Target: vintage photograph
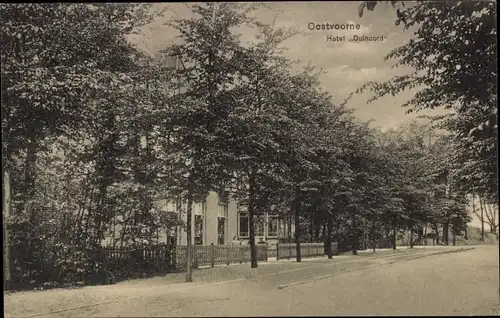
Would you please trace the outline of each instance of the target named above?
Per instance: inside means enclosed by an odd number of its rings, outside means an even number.
[[[497,74],[497,6],[495,1],[419,1],[161,2],[1,3],[0,12],[4,317],[241,317],[304,316],[449,316],[500,315]]]

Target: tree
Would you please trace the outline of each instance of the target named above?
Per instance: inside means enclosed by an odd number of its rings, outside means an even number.
[[[115,105],[124,99],[125,92],[133,87],[126,73],[134,70],[135,62],[134,55],[138,53],[125,38],[134,28],[145,24],[153,17],[147,5],[125,4],[73,4],[69,5],[53,4],[48,5],[34,4],[6,4],[1,7],[2,26],[0,31],[2,40],[1,58],[2,88],[2,153],[3,169],[10,171],[12,176],[13,206],[11,222],[13,222],[12,241],[20,253],[15,258],[16,277],[26,273],[36,280],[37,268],[43,270],[37,262],[43,261],[45,247],[44,234],[47,202],[53,209],[57,209],[56,202],[67,200],[66,196],[60,196],[51,203],[46,200],[53,186],[46,184],[36,165],[47,164],[44,157],[52,150],[56,150],[55,143],[65,140],[75,141],[93,126],[95,119],[107,113],[108,124],[113,124],[112,112],[100,111],[99,106],[106,103]],[[94,214],[94,221],[102,222],[107,186],[99,187],[101,199]],[[102,152],[101,163],[106,163],[103,144],[95,148]],[[111,147],[113,132],[102,139]],[[100,228],[91,240],[96,241],[101,232]],[[26,261],[21,261],[22,257],[27,257]]]
[[[448,231],[449,225],[453,225],[453,234],[460,234],[464,226],[470,219],[464,211],[464,194],[457,185],[451,174],[454,168],[450,154],[453,150],[450,140],[450,135],[441,133],[429,123],[426,124],[414,121],[394,131],[379,133],[379,144],[387,154],[392,153],[394,160],[390,165],[399,169],[388,173],[396,177],[394,199],[399,199],[403,209],[398,212],[397,224],[410,231],[410,247],[413,243],[413,232],[416,228],[420,240],[422,235],[421,228],[430,223],[438,236],[438,229],[442,224],[446,243],[448,239]]]
[[[233,132],[231,138],[225,145],[228,160],[242,186],[237,187],[236,197],[244,202],[249,216],[249,225],[252,267],[257,267],[254,222],[259,217],[256,212],[262,215],[266,212],[276,212],[270,207],[279,205],[284,198],[279,193],[283,186],[284,179],[283,175],[284,165],[280,160],[282,151],[280,140],[289,130],[283,123],[283,106],[277,96],[282,89],[286,89],[285,83],[290,62],[279,55],[281,42],[295,34],[292,30],[276,29],[271,25],[257,23],[260,33],[258,37],[259,41],[247,47],[242,47],[238,53],[238,61],[236,65],[239,73],[238,81],[233,90],[234,102],[236,106],[232,122],[227,123]]]
[[[284,105],[284,111],[286,115],[287,135],[282,135],[283,155],[281,160],[286,166],[285,178],[287,191],[293,199],[291,203],[291,212],[295,221],[295,240],[297,256],[297,262],[301,261],[300,253],[301,229],[300,219],[304,212],[302,206],[308,193],[318,191],[319,183],[311,176],[320,169],[316,160],[315,150],[322,147],[321,142],[312,137],[321,132],[320,126],[327,120],[328,108],[331,104],[330,97],[319,89],[319,73],[313,73],[314,69],[309,66],[300,73],[290,77],[288,85],[293,93],[280,97]]]
[[[376,95],[373,99],[389,94],[396,94],[407,88],[423,85],[427,85],[408,102],[402,106],[410,107],[409,111],[429,108],[444,107],[450,109],[456,106],[458,111],[478,106],[493,110],[495,96],[493,83],[496,79],[496,62],[493,58],[496,50],[496,43],[495,4],[490,2],[446,2],[432,3],[419,0],[416,5],[397,10],[396,26],[403,22],[405,30],[418,24],[416,38],[412,39],[406,44],[392,51],[387,55],[385,59],[398,59],[396,66],[410,66],[416,69],[410,75],[399,76],[380,84],[371,83],[367,85],[374,89]],[[373,10],[377,1],[371,1],[365,4],[369,10]],[[472,60],[468,56],[480,52],[476,59]],[[432,34],[439,34],[438,38]]]
[[[478,210],[473,197],[472,213],[476,215],[482,224],[482,239],[484,242],[484,223],[488,224],[490,228],[490,233],[497,233],[498,225],[497,217],[496,212],[494,207],[492,207],[495,203],[488,202],[485,198],[478,197],[479,206],[479,210]]]
[[[392,231],[392,236],[391,240],[393,249],[396,249],[397,236],[397,232],[403,219],[404,212],[403,201],[400,196],[400,177],[404,175],[404,166],[403,162],[399,157],[400,153],[398,147],[398,143],[400,132],[395,130],[390,130],[385,132],[377,131],[376,134],[377,146],[386,168],[380,171],[383,176],[383,184],[386,201],[382,209],[381,222],[386,225],[386,239],[388,239],[387,235]]]
[[[344,105],[331,105],[328,112],[325,112],[325,117],[323,121],[319,123],[320,130],[317,132],[316,137],[319,142],[315,148],[315,156],[314,161],[318,164],[319,169],[311,173],[311,178],[317,182],[316,191],[312,193],[315,208],[307,213],[313,213],[318,223],[323,222],[326,229],[323,239],[326,245],[328,257],[332,259],[332,240],[334,223],[334,219],[339,217],[340,212],[339,205],[344,192],[348,189],[348,183],[350,182],[352,172],[348,164],[344,159],[345,152],[350,146],[349,134],[352,132],[347,129],[348,125],[352,119],[351,111],[347,109]]]
[[[497,215],[496,211],[498,211],[498,207],[496,207],[491,203],[486,202],[484,203],[485,207],[485,214],[487,222],[490,227],[490,233],[498,234],[498,222]]]
[[[396,11],[396,25],[403,24],[403,29],[416,28],[415,36],[404,45],[393,50],[386,56],[386,60],[392,59],[396,60],[395,67],[408,66],[414,68],[413,72],[379,83],[369,82],[360,89],[370,88],[375,94],[371,101],[389,94],[395,95],[406,89],[417,87],[422,87],[410,101],[406,102],[403,106],[408,108],[408,112],[438,108],[444,108],[452,111],[445,122],[445,128],[450,130],[455,136],[462,155],[462,166],[466,165],[467,171],[462,172],[463,178],[472,179],[476,174],[491,195],[498,194],[496,159],[496,141],[498,134],[495,85],[497,76],[496,47],[496,22],[495,4],[491,2],[456,2],[446,1],[437,3],[424,1],[418,1],[415,5],[398,7]],[[362,2],[358,12],[361,17],[365,6],[369,11],[375,8],[377,1]],[[395,6],[398,1],[389,1]]]
[[[186,177],[178,179],[177,188],[181,189],[187,202],[187,242],[188,248],[186,281],[192,281],[191,274],[192,240],[191,235],[192,203],[202,201],[210,190],[218,190],[222,184],[229,183],[233,175],[224,150],[228,141],[232,139],[232,133],[226,129],[231,126],[231,117],[233,113],[234,99],[230,87],[234,86],[237,69],[236,65],[241,46],[238,37],[232,34],[231,29],[236,26],[251,22],[247,15],[254,7],[244,7],[240,5],[211,3],[200,5],[192,5],[191,10],[196,16],[191,19],[173,19],[169,24],[179,31],[183,44],[170,46],[165,52],[180,57],[186,66],[180,73],[189,82],[185,90],[177,95],[178,108],[172,109],[168,124],[171,128],[175,139],[170,146],[171,150],[177,154],[177,162],[185,161],[185,168],[178,171]]]

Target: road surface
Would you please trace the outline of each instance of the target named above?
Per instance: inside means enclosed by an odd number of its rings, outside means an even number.
[[[242,316],[385,315],[500,315],[498,287],[498,246],[480,246],[468,251],[439,254],[430,251],[388,256],[379,259],[363,258],[311,261],[298,264],[292,262],[281,270],[272,271],[273,266],[285,266],[278,264],[267,264],[259,266],[259,272],[245,277],[223,279],[218,282],[181,283],[174,286],[148,285],[137,284],[127,295],[119,285],[102,287],[112,292],[113,288],[121,288],[121,300],[48,315],[52,317],[169,316]]]

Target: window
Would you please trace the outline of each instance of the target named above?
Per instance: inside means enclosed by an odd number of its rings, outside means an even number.
[[[255,236],[264,236],[264,224],[263,220],[256,218],[254,218],[254,226]]]
[[[248,237],[249,235],[249,221],[248,214],[245,212],[240,212],[239,215],[239,226],[238,230],[239,230],[238,236],[241,237]]]
[[[178,221],[178,213],[173,211],[167,211],[165,214],[167,224],[169,227],[175,225]]]
[[[289,232],[288,227],[288,223],[287,225],[286,219],[281,220],[283,221],[278,222],[279,228],[278,232],[279,236],[279,237],[284,238],[282,237],[287,237],[287,236]]]
[[[228,213],[228,204],[226,203],[219,203],[218,208],[218,217],[225,218],[227,217]]]
[[[277,237],[278,235],[278,233],[279,221],[277,216],[269,216],[268,219],[268,236],[271,237]]]
[[[249,220],[248,213],[246,212],[240,212],[239,215],[239,237],[249,237]],[[256,216],[254,218],[254,228],[255,236],[264,236],[264,221]]]
[[[194,244],[197,245],[203,245],[203,215],[195,215],[195,233]]]
[[[229,200],[229,191],[223,191],[222,194],[219,194],[219,203],[222,204],[228,204]]]
[[[168,211],[170,212],[166,212],[166,217],[165,219],[167,227],[167,233],[166,244],[176,245],[177,243],[177,231],[178,231],[177,227],[179,214],[178,213],[173,211]]]
[[[205,215],[206,209],[206,203],[204,202],[200,202],[202,203],[197,203],[193,204],[193,214],[198,215]]]
[[[218,229],[217,227],[218,235],[218,245],[224,245],[225,243],[225,227],[226,223],[225,218],[218,217]]]
[[[169,230],[167,236],[167,241],[166,243],[170,245],[177,245],[177,230],[175,229],[171,229],[173,230]]]
[[[225,243],[225,235],[226,221],[228,213],[228,204],[226,203],[219,203],[218,208],[217,230],[218,240],[218,245],[224,245]]]

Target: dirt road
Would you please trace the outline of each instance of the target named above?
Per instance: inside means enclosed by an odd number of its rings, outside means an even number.
[[[195,283],[167,283],[162,278],[127,282],[111,286],[91,287],[73,291],[50,291],[31,294],[32,302],[44,303],[44,309],[26,305],[28,293],[5,297],[5,310],[13,316],[25,316],[72,307],[86,306],[82,308],[43,315],[52,317],[115,316],[262,316],[319,315],[475,315],[500,314],[498,287],[498,246],[480,246],[471,250],[459,252],[457,248],[435,249],[416,249],[412,251],[353,257],[338,257],[333,260],[323,259],[306,261],[302,263],[282,262],[263,264],[257,269],[250,270],[248,265],[241,265],[210,269],[205,272],[205,277],[198,276]],[[89,307],[86,303],[101,303]],[[98,297],[90,302],[88,297]],[[204,272],[200,270],[195,273],[199,275]]]

